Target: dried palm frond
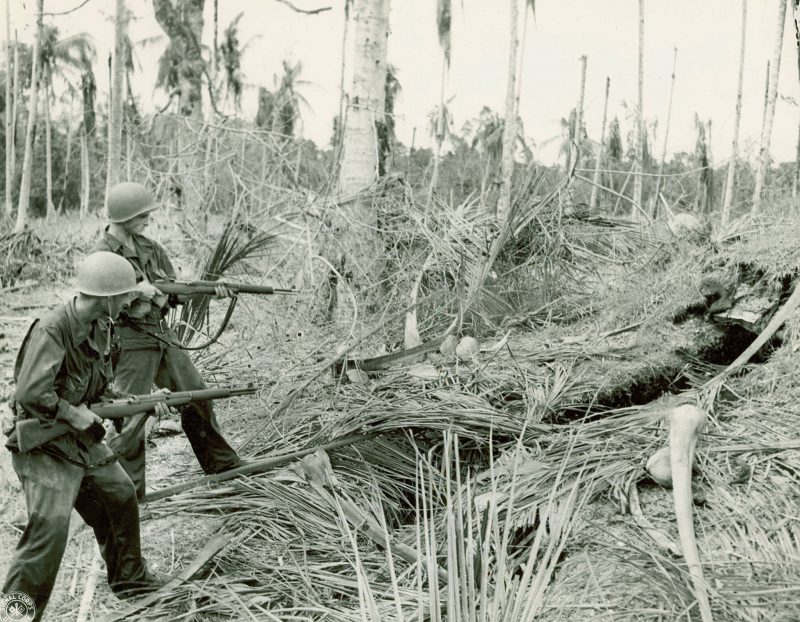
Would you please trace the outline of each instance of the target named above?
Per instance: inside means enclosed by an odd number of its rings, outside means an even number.
[[[251,257],[262,256],[274,246],[276,235],[261,231],[247,223],[235,219],[227,222],[220,237],[211,254],[206,261],[199,279],[215,281],[220,279],[238,264]],[[209,311],[209,296],[197,296],[189,298],[183,305],[179,317],[173,321],[176,333],[182,343],[188,344],[200,333]]]

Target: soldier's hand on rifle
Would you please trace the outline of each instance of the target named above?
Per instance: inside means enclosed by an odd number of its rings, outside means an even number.
[[[80,431],[85,431],[91,426],[96,423],[102,425],[102,418],[89,409],[86,404],[81,404],[77,406],[70,406],[63,418],[70,426]]]
[[[176,412],[174,408],[171,407],[164,403],[156,403],[154,407],[155,416],[159,418],[166,417],[172,412]],[[157,391],[156,394],[162,394],[167,395],[172,392],[167,388],[162,388]]]
[[[162,295],[161,291],[153,285],[147,281],[143,280],[137,284],[137,288],[142,298],[149,300],[153,299],[154,297]]]
[[[223,285],[215,285],[215,296],[218,298],[231,298],[236,295],[235,291],[227,288]]]

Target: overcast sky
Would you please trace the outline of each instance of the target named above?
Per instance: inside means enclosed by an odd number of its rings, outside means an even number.
[[[528,17],[520,109],[526,135],[533,139],[535,158],[549,163],[557,157],[560,140],[560,122],[578,102],[580,55],[588,55],[585,119],[589,137],[599,138],[606,75],[612,78],[609,117],[618,116],[625,132],[630,128],[629,110],[637,98],[638,0],[536,0],[536,18]],[[660,155],[666,118],[674,46],[678,47],[677,75],[668,151],[694,150],[694,114],[712,121],[712,152],[716,163],[730,156],[738,65],[741,6],[738,0],[645,0],[645,117],[661,120],[654,152]],[[257,85],[271,86],[283,59],[302,62],[302,91],[310,107],[303,111],[303,134],[324,146],[330,140],[332,116],[337,113],[344,0],[292,0],[305,9],[332,5],[332,10],[312,16],[298,14],[274,0],[220,0],[220,33],[241,12],[239,41],[250,42],[242,62],[246,81],[250,86],[243,98],[244,115],[255,116]],[[502,113],[506,82],[508,43],[508,3],[504,0],[453,0],[452,59],[445,89],[457,130],[486,105]],[[398,136],[408,145],[416,127],[416,145],[425,147],[430,141],[427,116],[440,99],[441,53],[436,33],[435,0],[393,0],[388,60],[397,67],[402,90],[396,107]],[[751,155],[755,152],[761,124],[766,64],[771,55],[776,22],[777,0],[749,0],[741,144]],[[800,118],[800,81],[792,18],[787,11],[777,107],[772,142],[772,155],[779,161],[794,159]],[[62,35],[88,31],[94,38],[101,61],[96,73],[102,98],[108,90],[107,71],[101,70],[113,44],[113,0],[93,0],[69,15],[46,18],[58,26]],[[166,94],[153,90],[156,61],[165,44],[165,40],[136,49],[141,66],[132,85],[147,112],[166,103]],[[126,0],[136,18],[130,28],[134,42],[161,35],[150,0]],[[12,22],[20,27],[20,38],[30,42],[35,0],[11,0]],[[82,0],[45,0],[45,11],[64,11],[79,5]],[[211,43],[212,2],[207,0],[205,44]],[[5,33],[5,13],[0,18]]]

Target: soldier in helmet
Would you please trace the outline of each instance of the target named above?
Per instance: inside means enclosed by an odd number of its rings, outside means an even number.
[[[186,352],[180,348],[176,336],[163,319],[169,308],[183,302],[177,297],[168,297],[149,284],[153,281],[175,279],[175,272],[163,246],[142,234],[149,222],[149,213],[158,208],[150,191],[139,183],[123,182],[111,187],[107,199],[109,223],[95,246],[95,250],[111,251],[125,258],[133,267],[143,293],[130,310],[121,317],[118,335],[121,349],[115,369],[115,386],[121,392],[135,394],[149,393],[153,384],[177,391],[202,389],[206,386]],[[238,466],[240,462],[236,453],[222,435],[211,402],[196,402],[181,408],[181,424],[203,471],[208,474],[221,472]],[[145,495],[145,414],[126,420],[119,434],[109,440],[109,446],[120,456],[120,462],[135,484],[139,499]],[[217,296],[229,296],[224,287],[218,287]]]
[[[71,511],[74,507],[94,532],[107,567],[108,583],[115,593],[137,592],[159,586],[163,582],[148,572],[141,556],[138,505],[133,483],[103,441],[101,419],[86,405],[113,395],[108,392],[111,370],[109,347],[113,320],[138,292],[135,273],[129,264],[113,253],[92,253],[78,267],[78,295],[33,323],[22,343],[14,368],[15,390],[11,402],[15,421],[31,418],[68,423],[74,429],[38,448],[24,453],[20,452],[13,426],[8,431],[7,447],[12,451],[12,462],[25,494],[28,518],[2,589],[3,594],[23,593],[34,601],[37,621],[41,617],[50,597],[67,541]]]

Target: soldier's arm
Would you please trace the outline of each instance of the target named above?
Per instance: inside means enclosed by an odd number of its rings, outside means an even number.
[[[57,335],[48,330],[39,328],[35,332],[27,345],[22,363],[17,376],[15,392],[15,402],[30,414],[41,419],[66,419],[71,405],[56,394],[54,386],[56,376],[64,360],[65,349]]]

